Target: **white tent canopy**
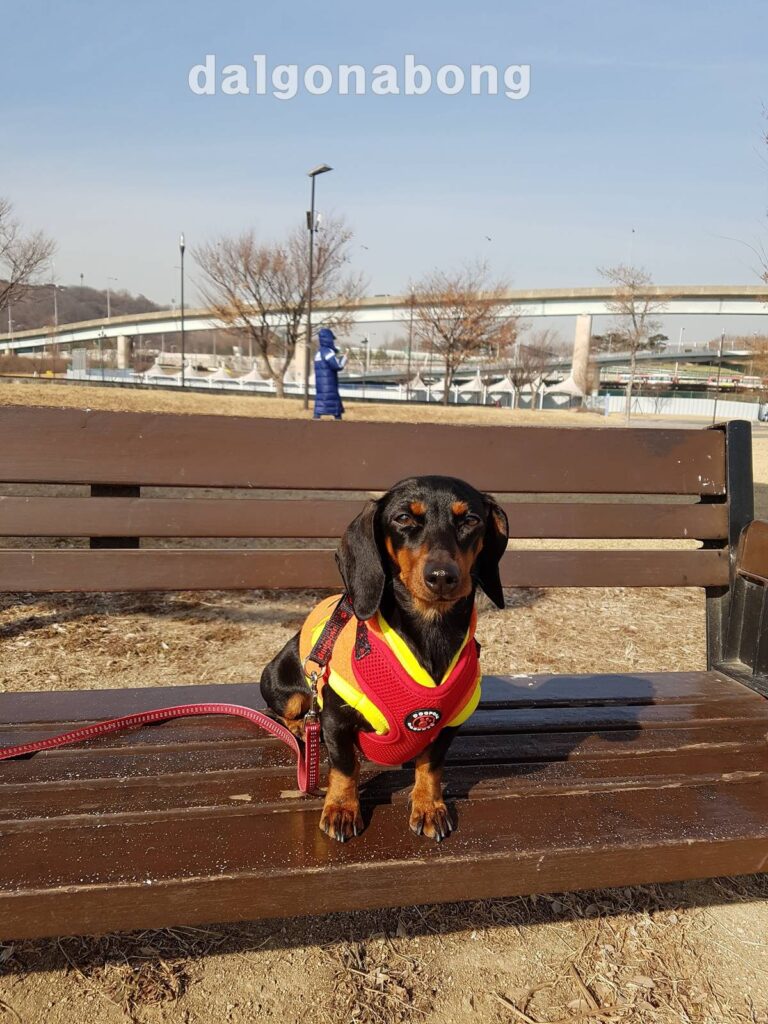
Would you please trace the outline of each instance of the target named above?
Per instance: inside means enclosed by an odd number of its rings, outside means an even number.
[[[238,383],[240,384],[263,383],[264,379],[260,373],[256,365],[254,364],[250,371],[238,379]]]
[[[210,383],[219,382],[230,382],[234,381],[232,374],[223,366],[219,366],[217,369],[208,379]]]
[[[521,388],[521,392],[526,393],[538,393],[545,385],[545,380],[543,376],[539,375],[530,382],[526,384]]]
[[[561,382],[553,384],[546,388],[546,394],[564,394],[576,397],[584,397],[584,392],[575,381],[571,374],[566,379]]]
[[[412,391],[427,390],[427,386],[422,377],[420,372],[417,372],[416,374],[407,385],[407,388]]]
[[[509,375],[507,374],[499,381],[488,387],[488,392],[492,394],[514,394],[517,390]]]
[[[472,393],[477,393],[481,394],[485,392],[486,387],[482,380],[479,370],[478,370],[475,376],[468,382],[458,387],[458,391],[463,394]]]
[[[144,377],[155,377],[164,378],[169,376],[157,362],[156,360],[144,373]]]

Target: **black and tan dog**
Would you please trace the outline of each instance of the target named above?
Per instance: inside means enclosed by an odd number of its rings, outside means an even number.
[[[453,477],[425,476],[403,480],[379,499],[370,501],[345,532],[336,558],[357,621],[371,620],[377,613],[404,643],[431,680],[442,680],[467,638],[473,612],[477,584],[500,609],[504,604],[498,565],[507,545],[508,529],[505,513],[490,496]],[[369,720],[347,703],[331,685],[323,688],[322,729],[330,763],[329,784],[320,823],[321,830],[343,843],[363,829],[357,786],[359,767],[356,750],[359,734],[373,730]],[[410,827],[414,832],[441,841],[454,827],[442,796],[442,765],[456,729],[446,724],[416,760],[415,781],[410,800]],[[262,673],[261,690],[268,705],[297,735],[312,700],[302,664],[304,653],[302,632],[293,637]]]

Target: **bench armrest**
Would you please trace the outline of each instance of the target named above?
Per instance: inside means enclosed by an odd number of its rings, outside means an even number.
[[[768,522],[756,520],[746,526],[740,537],[737,555],[736,569],[739,574],[747,578],[764,585],[768,585]]]
[[[768,697],[768,522],[754,521],[746,526],[740,536],[736,557],[735,574],[730,594],[728,622],[723,661],[718,668]]]

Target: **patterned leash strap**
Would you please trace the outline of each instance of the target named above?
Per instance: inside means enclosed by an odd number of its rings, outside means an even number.
[[[310,713],[305,720],[305,737],[303,746],[287,727],[260,711],[236,704],[220,703],[198,703],[173,706],[129,715],[84,726],[46,739],[0,748],[0,760],[26,756],[39,752],[85,741],[134,727],[185,717],[212,715],[226,715],[244,718],[263,729],[283,742],[293,750],[297,758],[297,788],[303,793],[311,793],[317,790],[319,782],[320,722],[317,714]]]
[[[308,716],[317,715],[319,711],[317,696],[319,684],[326,677],[326,671],[332,655],[334,646],[340,634],[349,621],[355,616],[351,600],[348,594],[344,593],[335,607],[319,636],[303,663],[303,671],[312,692],[312,703]],[[311,669],[312,664],[320,670]]]

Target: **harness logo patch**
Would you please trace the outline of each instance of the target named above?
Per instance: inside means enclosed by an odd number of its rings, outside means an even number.
[[[441,719],[441,714],[439,710],[435,709],[421,709],[411,712],[405,719],[405,726],[411,731],[419,733],[427,731],[435,727]]]

